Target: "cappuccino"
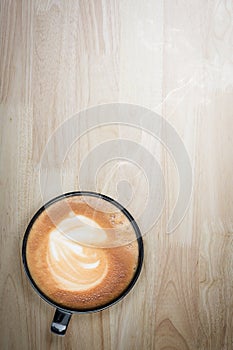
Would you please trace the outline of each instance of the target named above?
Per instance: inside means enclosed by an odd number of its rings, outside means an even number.
[[[65,308],[79,310],[90,310],[107,305],[122,294],[133,279],[138,264],[139,248],[134,228],[124,213],[113,204],[100,197],[82,195],[65,197],[53,203],[42,211],[33,224],[27,239],[26,252],[26,260],[31,277],[43,294],[53,302]]]

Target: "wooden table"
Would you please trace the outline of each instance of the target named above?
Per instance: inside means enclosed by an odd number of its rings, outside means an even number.
[[[0,349],[52,349],[187,350],[233,350],[233,179],[232,175],[233,143],[232,133],[233,119],[233,1],[227,1],[182,1],[150,0],[146,1],[82,0],[78,1],[46,0],[1,0],[0,100],[1,104],[1,171],[0,193],[1,203],[1,326]],[[163,117],[164,122],[174,127],[188,152],[193,171],[193,193],[186,215],[173,234],[166,234],[167,224],[179,192],[179,180],[176,167],[165,147],[145,130],[125,125],[108,125],[90,130],[71,147],[61,169],[56,157],[64,142],[63,137],[55,148],[48,167],[41,172],[51,178],[61,173],[64,193],[78,189],[78,173],[82,160],[95,146],[107,141],[127,139],[142,145],[160,163],[165,184],[165,205],[156,225],[144,235],[145,257],[143,271],[135,288],[122,302],[101,313],[73,316],[66,337],[58,337],[50,333],[49,329],[54,310],[37,296],[29,284],[23,271],[21,260],[21,247],[23,234],[31,217],[43,203],[40,180],[41,158],[48,139],[63,122],[86,108],[114,102],[143,106]],[[116,183],[130,191],[126,182],[131,183],[133,196],[130,208],[133,215],[144,205],[147,174],[128,160],[118,159],[103,165],[96,177],[96,190],[117,198]],[[85,178],[87,189],[93,189],[93,173]]]

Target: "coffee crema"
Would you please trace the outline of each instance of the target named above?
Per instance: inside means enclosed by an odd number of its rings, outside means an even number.
[[[32,225],[27,241],[26,252],[27,265],[32,278],[41,291],[55,303],[66,308],[81,310],[93,309],[106,305],[121,295],[133,279],[138,262],[139,249],[134,229],[128,218],[115,205],[99,197],[85,196],[73,196],[64,198],[52,204],[41,213]]]

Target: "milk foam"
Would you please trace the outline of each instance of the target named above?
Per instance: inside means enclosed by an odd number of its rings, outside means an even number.
[[[51,231],[49,235],[49,240],[47,256],[47,261],[50,272],[53,277],[63,290],[78,291],[87,290],[94,287],[102,282],[107,273],[108,269],[107,257],[105,251],[102,249],[86,246],[86,244],[91,244],[104,242],[107,238],[106,232],[93,220],[82,215],[76,215],[71,212],[69,217],[66,218],[59,223],[56,228]]]

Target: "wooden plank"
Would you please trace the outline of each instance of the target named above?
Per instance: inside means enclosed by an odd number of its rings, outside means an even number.
[[[170,1],[166,0],[90,1],[33,0],[15,1],[2,0],[0,6],[0,78],[0,142],[1,146],[0,167],[1,251],[0,257],[1,349],[123,349],[229,350],[233,348],[233,324],[232,320],[233,292],[232,199],[233,195],[232,170],[232,109],[233,78],[232,63],[233,1]],[[65,338],[56,337],[49,330],[54,310],[37,296],[28,283],[21,262],[21,245],[24,232],[31,217],[43,202],[39,173],[42,154],[48,139],[60,125],[77,113],[87,108],[113,102],[121,102],[145,107],[163,116],[165,125],[170,122],[180,136],[188,152],[193,169],[193,194],[187,213],[179,227],[170,236],[166,232],[168,222],[175,204],[180,185],[176,167],[169,153],[159,141],[145,130],[124,124],[102,126],[89,131],[69,149],[60,170],[59,154],[66,141],[64,137],[54,150],[51,163],[43,170],[45,183],[61,173],[63,192],[78,189],[78,173],[84,159],[91,168],[91,152],[103,142],[117,140],[122,148],[126,139],[143,147],[160,165],[164,175],[166,201],[160,218],[155,226],[144,236],[145,256],[143,271],[135,288],[122,302],[103,312],[90,315],[74,315]],[[132,194],[132,200],[126,205],[140,222],[140,214],[151,217],[154,207],[144,213],[149,180],[152,170],[146,173],[146,160],[139,154],[139,167],[127,159],[108,161],[97,174],[90,171],[85,182],[88,189],[93,188],[96,175],[96,190],[117,198],[120,193],[126,195],[121,198],[127,202]]]

